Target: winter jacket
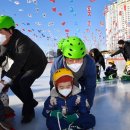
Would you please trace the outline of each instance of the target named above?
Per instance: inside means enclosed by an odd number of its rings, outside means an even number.
[[[62,53],[61,49],[57,49],[57,57],[62,55]]]
[[[100,51],[96,48],[94,48],[90,50],[90,54],[92,51],[94,53],[94,57],[93,57],[95,61],[95,63],[99,63],[105,71],[105,61],[103,56]]]
[[[115,64],[111,65],[113,66],[108,66],[105,73],[106,76],[111,76],[109,75],[115,74],[117,77],[117,69]]]
[[[114,53],[110,56],[112,57],[121,53],[122,53],[124,58],[126,61],[129,60],[130,60],[130,42],[125,41],[125,43],[124,48],[119,48],[119,50],[118,50]]]
[[[94,60],[88,55],[86,54],[84,58],[85,60],[86,58],[86,63],[85,68],[83,72],[83,74],[79,79],[78,81],[81,86],[82,93],[84,93],[87,97],[90,107],[92,106],[94,97],[95,96],[96,80],[96,69]],[[63,56],[60,56],[56,58],[52,66],[51,71],[50,82],[50,86],[52,89],[53,85],[52,76],[55,71],[60,68],[64,68]]]
[[[15,29],[12,36],[11,37],[8,44],[4,46],[0,46],[0,66],[4,60],[5,60],[6,55],[7,56],[13,60],[14,62],[11,67],[8,71],[6,75],[8,77],[12,79],[15,79],[20,72],[25,72],[29,70],[35,70],[39,69],[44,70],[47,64],[47,58],[46,58],[44,53],[36,43],[32,41],[29,37],[23,34],[19,31]]]
[[[89,106],[88,102],[86,98],[86,96],[85,96],[80,93],[80,89],[78,87],[74,86],[72,92],[72,94],[68,97],[65,99],[60,96],[57,92],[56,89],[52,89],[51,92],[50,96],[47,99],[44,104],[44,108],[42,113],[44,117],[45,116],[47,118],[50,116],[50,112],[54,110],[60,110],[62,112],[63,107],[66,108],[66,115],[71,115],[75,113],[79,114],[78,115],[82,114],[81,115],[89,112]]]

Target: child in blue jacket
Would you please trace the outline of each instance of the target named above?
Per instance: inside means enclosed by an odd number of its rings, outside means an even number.
[[[86,97],[86,96],[81,94],[79,88],[73,85],[74,78],[72,73],[69,69],[63,68],[59,69],[53,74],[53,81],[55,88],[52,89],[50,95],[45,102],[42,114],[46,117],[46,124],[48,129],[51,130],[62,130],[66,129],[79,130],[85,130],[91,128],[95,126],[95,117],[91,114],[90,113],[90,106]]]
[[[107,63],[109,63],[109,65],[106,69],[105,74],[106,78],[105,76],[104,79],[112,79],[117,77],[117,68],[113,60],[111,60]]]

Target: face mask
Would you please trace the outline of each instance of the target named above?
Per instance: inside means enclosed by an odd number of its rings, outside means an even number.
[[[65,97],[66,97],[71,93],[72,89],[71,88],[69,89],[62,89],[58,90],[60,94],[64,96]]]
[[[74,72],[78,72],[81,67],[83,63],[76,63],[74,64],[67,64],[68,67]]]
[[[5,42],[6,38],[6,36],[2,34],[0,34],[0,45],[1,45]]]

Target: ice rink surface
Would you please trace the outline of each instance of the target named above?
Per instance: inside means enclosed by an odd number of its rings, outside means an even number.
[[[102,81],[99,83],[97,83],[96,93],[93,106],[91,112],[92,113],[96,116],[96,125],[94,130],[130,130],[130,82],[121,82],[119,77],[119,79],[111,81]],[[43,74],[40,78],[36,80],[32,87],[33,93],[34,91],[34,96],[35,98],[39,103],[35,110],[36,112],[36,116],[31,123],[24,125],[20,123],[21,117],[21,110],[22,104],[20,100],[10,91],[9,90],[10,106],[15,110],[16,116],[12,121],[16,130],[47,130],[45,122],[45,118],[42,115],[42,111],[45,99],[49,96],[49,80],[51,64],[48,64]],[[122,73],[121,73],[124,67],[124,61],[120,61],[116,63],[118,68],[118,74],[120,77]],[[103,76],[103,71],[101,75]]]

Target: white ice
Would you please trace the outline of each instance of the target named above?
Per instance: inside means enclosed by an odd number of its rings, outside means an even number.
[[[130,130],[130,83],[126,82],[122,83],[119,78],[118,80],[111,81],[107,82],[102,82],[97,84],[96,93],[95,97],[94,104],[91,111],[96,117],[96,123],[95,130],[117,130],[115,129],[122,130]],[[39,103],[35,110],[36,112],[36,116],[31,123],[27,124],[21,124],[20,122],[21,118],[21,114],[22,102],[10,91],[9,90],[10,105],[15,111],[16,115],[12,122],[16,130],[47,130],[46,126],[45,119],[42,115],[42,111],[45,99],[49,96],[49,83],[50,69],[52,64],[49,63],[46,68],[46,69],[41,77],[35,81],[35,82],[32,86],[33,93],[35,98]],[[118,61],[116,63],[118,67],[118,75],[121,76],[124,66],[124,61]],[[102,75],[103,77],[103,72]]]

